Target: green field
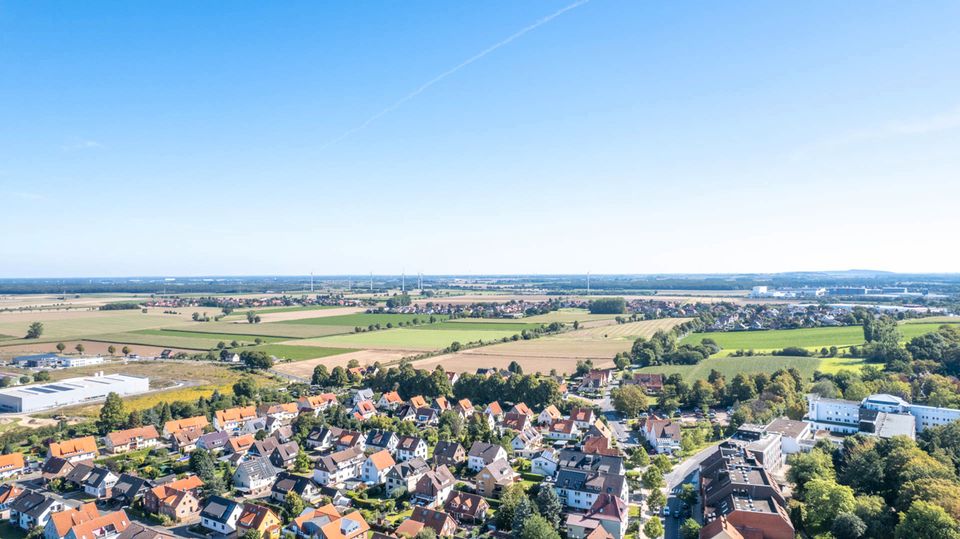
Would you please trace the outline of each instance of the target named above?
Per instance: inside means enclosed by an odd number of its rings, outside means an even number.
[[[806,379],[812,379],[814,371],[818,369],[821,360],[817,358],[783,357],[772,356],[755,356],[751,357],[712,357],[705,360],[696,365],[666,365],[641,368],[638,372],[669,374],[680,373],[685,381],[690,381],[707,378],[713,368],[726,376],[728,382],[739,373],[749,374],[763,372],[771,373],[779,369],[797,368]]]
[[[198,332],[170,329],[149,329],[147,330],[140,330],[132,333],[143,335],[154,335],[164,337],[179,337],[197,339],[216,339],[224,342],[228,344],[234,340],[243,343],[254,343],[258,338],[265,343],[278,342],[289,339],[284,337],[229,333],[218,333]]]
[[[353,327],[358,326],[366,328],[370,325],[379,324],[383,327],[388,323],[396,324],[400,322],[409,323],[415,318],[426,324],[431,315],[417,314],[400,314],[356,313],[358,314],[290,320],[274,322],[276,324],[305,325],[344,326]],[[439,322],[448,318],[444,315],[433,315]]]
[[[85,340],[97,342],[105,342],[119,344],[142,345],[203,351],[215,348],[220,341],[229,344],[229,340],[225,341],[219,338],[191,337],[161,334],[146,334],[138,332],[127,332],[87,336]],[[253,338],[247,336],[243,342],[253,344]]]
[[[813,350],[833,346],[840,348],[863,344],[864,340],[862,326],[846,326],[844,327],[828,327],[785,330],[775,330],[695,333],[687,335],[681,342],[686,343],[698,343],[704,338],[713,338],[723,349],[722,355],[728,355],[738,350],[770,351],[787,347],[800,347]],[[931,323],[924,324],[914,323],[899,325],[903,340],[907,341],[917,336],[935,331],[943,324]]]
[[[168,329],[197,333],[220,333],[266,337],[280,337],[288,339],[294,339],[316,337],[353,332],[353,326],[326,326],[306,324],[296,325],[273,322],[256,324],[223,322],[193,322],[188,325],[175,326]]]
[[[431,330],[435,329],[461,331],[468,330],[491,331],[511,331],[518,333],[524,330],[534,330],[543,326],[540,324],[531,324],[515,322],[511,323],[499,323],[493,324],[474,321],[478,319],[460,319],[447,321],[439,324],[430,324],[419,326],[411,326],[412,329]]]
[[[178,317],[143,314],[139,311],[128,311],[121,314],[104,315],[99,313],[92,313],[88,316],[57,319],[42,319],[44,330],[40,339],[29,341],[23,339],[32,320],[20,316],[20,320],[0,322],[0,334],[14,336],[13,341],[34,342],[54,342],[58,340],[67,340],[83,338],[87,336],[111,333],[119,333],[146,329],[166,327],[183,324],[183,320]]]
[[[346,335],[339,335],[295,341],[299,343],[320,346],[345,347],[359,349],[367,348],[378,349],[419,350],[440,350],[445,348],[455,341],[465,344],[478,341],[488,342],[497,341],[504,337],[511,337],[516,331],[468,330],[457,331],[446,329],[414,329],[400,328],[396,329],[364,332]]]
[[[295,361],[326,357],[356,351],[353,349],[306,346],[300,346],[277,344],[268,344],[247,348],[247,350],[263,351],[269,355],[284,359]]]
[[[506,318],[461,319],[451,320],[452,323],[473,322],[488,324],[508,324],[515,323],[548,324],[554,322],[571,323],[575,321],[582,322],[613,319],[619,315],[611,314],[590,314],[587,309],[566,308],[544,314],[516,319]]]

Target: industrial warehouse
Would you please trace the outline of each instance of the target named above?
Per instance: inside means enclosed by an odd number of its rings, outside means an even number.
[[[91,376],[66,379],[52,383],[36,384],[0,389],[0,412],[29,412],[66,406],[104,399],[112,391],[122,396],[149,392],[149,378],[120,374],[104,375],[102,371]]]

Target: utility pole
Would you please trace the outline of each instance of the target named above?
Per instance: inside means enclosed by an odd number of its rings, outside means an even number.
[[[311,272],[310,275],[310,290],[312,294],[314,291],[314,279],[313,272]]]

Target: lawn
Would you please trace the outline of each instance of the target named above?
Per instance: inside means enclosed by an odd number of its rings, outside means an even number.
[[[427,351],[444,349],[455,341],[464,344],[479,341],[488,342],[497,341],[504,337],[510,337],[518,332],[512,331],[476,330],[465,330],[457,331],[446,329],[432,329],[420,328],[416,329],[398,328],[399,329],[382,330],[293,341],[289,341],[284,344],[332,347],[345,347],[357,349],[385,349]]]
[[[695,333],[687,335],[681,342],[688,343],[699,343],[702,338],[713,338],[724,350],[720,355],[728,355],[739,349],[762,351],[770,351],[787,347],[801,347],[813,350],[833,346],[840,348],[863,344],[864,340],[862,326],[846,326],[844,327],[828,327],[785,330],[775,330]],[[943,324],[937,323],[911,323],[898,326],[905,342],[917,336],[935,331]]]
[[[346,315],[280,321],[274,323],[281,324],[312,325],[362,327],[366,328],[370,325],[380,324],[384,326],[388,323],[396,324],[400,322],[408,323],[416,318],[425,324],[429,319],[431,315],[417,314],[402,314],[359,313]],[[448,317],[444,315],[432,315],[438,320],[444,320]]]
[[[262,351],[269,355],[279,358],[297,361],[320,358],[357,351],[353,349],[306,346],[300,346],[281,344],[268,344],[245,349],[250,350]]]
[[[740,373],[749,374],[762,372],[771,373],[779,369],[797,368],[806,379],[812,379],[814,371],[818,369],[821,361],[819,358],[810,358],[775,356],[755,356],[751,357],[712,357],[705,360],[696,365],[666,365],[641,368],[639,372],[669,374],[680,373],[686,381],[692,381],[698,379],[706,379],[713,368],[725,375],[728,381]]]

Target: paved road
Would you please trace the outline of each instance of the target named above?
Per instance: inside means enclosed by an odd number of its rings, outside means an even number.
[[[716,451],[716,447],[712,445],[683,461],[664,476],[668,495],[667,506],[670,510],[671,516],[664,519],[665,539],[680,539],[679,528],[685,518],[674,518],[675,512],[680,510],[681,502],[676,496],[683,483],[691,483],[696,487],[698,483],[699,465],[708,457]],[[698,514],[698,507],[692,507],[691,512],[692,516]]]

